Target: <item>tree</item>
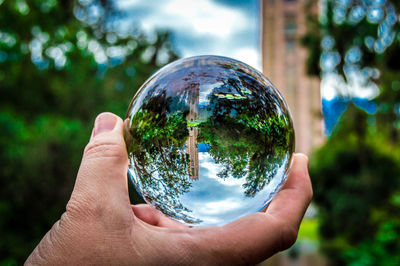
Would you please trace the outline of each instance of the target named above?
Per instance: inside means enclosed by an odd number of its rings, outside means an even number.
[[[336,86],[332,86],[328,89],[336,90],[336,96],[351,101],[360,97],[360,89],[372,92],[378,89],[375,84],[379,85],[379,90],[372,94],[367,92],[368,97],[377,96],[375,99],[378,105],[376,119],[382,130],[388,134],[388,139],[394,144],[399,142],[399,125],[400,121],[398,109],[399,98],[397,77],[400,73],[400,65],[396,59],[396,55],[400,54],[400,39],[395,37],[400,31],[400,24],[396,19],[400,5],[398,1],[383,1],[379,2],[369,1],[365,2],[352,0],[345,2],[329,0],[322,3],[322,14],[318,17],[314,14],[308,14],[308,30],[306,35],[302,38],[302,42],[310,52],[307,62],[307,67],[309,75],[316,75],[321,77],[323,81],[334,74]],[[310,5],[315,5],[317,1],[312,1]]]
[[[0,1],[0,125],[2,129],[0,140],[0,236],[0,265],[21,264],[46,232],[62,213],[71,192],[81,157],[82,151],[89,138],[94,119],[99,112],[108,111],[123,115],[131,99],[139,86],[161,65],[176,58],[169,42],[168,33],[158,33],[156,40],[150,43],[138,29],[133,33],[121,33],[113,25],[113,21],[118,15],[112,5],[112,1],[55,1],[51,0],[13,1]],[[166,61],[159,61],[166,55]]]
[[[371,117],[351,104],[343,115],[337,129],[330,137],[324,145],[313,154],[310,166],[310,174],[312,178],[314,190],[314,201],[318,207],[321,222],[319,230],[323,239],[321,243],[322,249],[328,256],[334,265],[358,263],[365,265],[392,265],[395,261],[399,262],[398,257],[400,247],[394,237],[400,233],[400,217],[398,195],[400,188],[400,181],[399,150],[391,147],[379,132],[377,127],[366,126]],[[384,235],[390,229],[392,236]],[[376,251],[380,252],[379,257]]]
[[[399,263],[400,247],[394,238],[400,233],[400,219],[398,196],[400,189],[399,148],[399,113],[396,108],[400,101],[397,86],[397,80],[400,68],[394,56],[400,52],[399,39],[394,37],[399,33],[399,25],[396,18],[400,7],[398,1],[324,1],[322,11],[319,18],[310,16],[308,33],[303,39],[303,43],[310,49],[308,64],[309,74],[320,75],[323,80],[334,75],[336,86],[329,89],[336,89],[337,96],[351,103],[342,116],[336,128],[325,144],[312,155],[310,172],[314,187],[314,198],[319,210],[321,220],[320,233],[323,239],[322,248],[333,264],[366,265],[391,265]],[[356,107],[361,102],[371,103],[373,99],[359,99],[360,90],[356,91],[356,87],[371,91],[379,89],[379,94],[373,101],[377,106],[377,111],[368,113]]]

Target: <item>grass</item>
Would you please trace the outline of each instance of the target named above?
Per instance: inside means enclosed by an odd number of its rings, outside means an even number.
[[[318,230],[319,222],[317,218],[305,218],[300,226],[299,232],[298,235],[298,239],[304,239],[316,241],[319,241]]]

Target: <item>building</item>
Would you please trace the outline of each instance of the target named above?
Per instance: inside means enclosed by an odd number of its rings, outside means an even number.
[[[317,12],[317,6],[306,7],[307,0],[261,0],[261,12],[262,26],[261,35],[262,47],[262,63],[263,71],[266,76],[279,90],[288,104],[293,118],[296,135],[296,151],[309,154],[313,147],[319,146],[323,140],[323,122],[321,112],[320,83],[318,79],[307,77],[305,64],[307,57],[307,52],[305,48],[301,46],[300,39],[306,32],[306,21],[307,11],[312,12]]]

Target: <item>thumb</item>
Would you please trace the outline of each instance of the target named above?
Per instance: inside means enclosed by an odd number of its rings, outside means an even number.
[[[128,165],[128,158],[123,133],[123,122],[121,118],[111,113],[102,113],[96,119],[91,138],[85,149],[73,192],[71,197],[70,206],[74,202],[79,205],[86,204],[91,205],[104,206],[111,203],[118,206],[125,204],[127,208],[130,208],[127,179]]]

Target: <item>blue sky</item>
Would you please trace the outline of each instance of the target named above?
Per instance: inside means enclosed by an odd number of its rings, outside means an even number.
[[[204,0],[198,1],[176,0],[154,0],[150,1],[132,0],[116,0],[116,8],[127,13],[122,24],[127,29],[136,25],[151,37],[155,30],[169,30],[172,34],[172,40],[175,50],[183,57],[206,54],[211,54],[231,57],[244,62],[260,70],[261,70],[260,35],[260,27],[259,0],[253,0],[246,1],[242,0]]]

